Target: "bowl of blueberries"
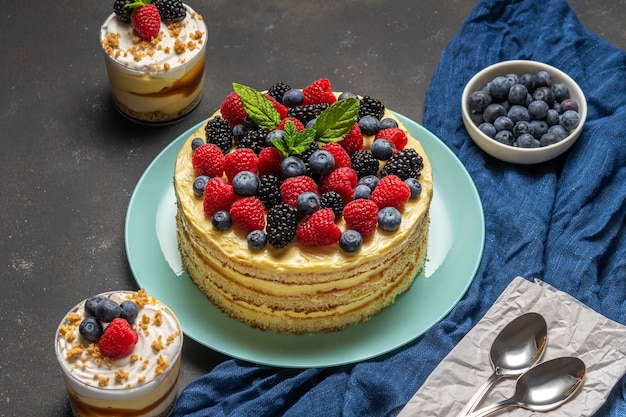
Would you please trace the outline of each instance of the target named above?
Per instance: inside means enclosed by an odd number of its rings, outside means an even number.
[[[547,161],[560,155],[571,147],[579,137],[587,116],[587,103],[583,92],[574,80],[559,69],[543,63],[527,60],[513,60],[498,63],[485,68],[472,77],[464,89],[462,96],[462,116],[465,127],[475,143],[488,154],[503,161],[520,164],[535,164]]]

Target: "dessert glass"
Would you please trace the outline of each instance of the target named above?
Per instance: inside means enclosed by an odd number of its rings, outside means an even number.
[[[180,370],[183,335],[178,319],[170,309],[141,289],[139,292],[125,291],[108,292],[103,295],[119,303],[127,299],[132,299],[139,307],[139,314],[133,326],[138,335],[138,341],[129,355],[115,360],[105,358],[100,354],[97,344],[86,341],[79,333],[79,323],[88,316],[84,309],[85,300],[78,304],[67,313],[59,325],[55,337],[55,353],[61,368],[68,393],[73,415],[80,417],[110,415],[119,415],[139,417],[156,417],[167,416],[174,405],[178,395],[178,383]]]
[[[183,22],[173,23],[162,22],[159,36],[150,41],[140,38],[133,29],[131,23],[124,23],[113,13],[106,19],[101,28],[100,39],[109,81],[111,94],[114,104],[121,114],[134,121],[146,124],[166,124],[176,122],[194,110],[202,99],[205,76],[204,72],[206,56],[207,28],[201,16],[186,5],[187,15]]]

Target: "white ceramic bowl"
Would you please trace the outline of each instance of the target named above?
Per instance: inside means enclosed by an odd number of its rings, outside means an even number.
[[[483,69],[470,79],[465,88],[462,95],[462,116],[465,127],[476,144],[487,153],[503,161],[520,164],[534,164],[547,161],[560,155],[572,146],[578,138],[583,128],[587,114],[587,103],[583,92],[573,79],[563,72],[554,67],[540,62],[521,60],[513,60],[498,63]],[[578,125],[566,138],[559,142],[548,146],[536,148],[521,148],[503,144],[491,138],[478,129],[472,120],[468,100],[471,94],[484,88],[488,83],[498,76],[503,76],[514,72],[520,76],[526,73],[536,73],[544,69],[550,74],[553,83],[563,82],[569,89],[570,97],[578,102],[580,120]]]

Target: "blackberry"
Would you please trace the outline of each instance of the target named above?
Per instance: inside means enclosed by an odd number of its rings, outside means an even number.
[[[258,191],[257,196],[263,204],[266,210],[268,210],[273,207],[277,205],[282,203],[282,196],[280,192],[280,182],[279,178],[273,175],[267,174],[260,177],[260,186]]]
[[[251,148],[257,156],[262,149],[266,147],[266,137],[269,132],[259,129],[261,130],[250,130],[248,133],[241,141],[238,145],[239,148]]]
[[[396,154],[389,159],[381,171],[381,177],[389,175],[395,175],[404,181],[409,178],[418,178],[423,167],[423,160],[416,150],[410,148],[406,148]]]
[[[124,7],[128,4],[134,3],[134,0],[115,0],[113,8],[115,13],[123,22],[127,23],[131,23],[130,16],[132,14],[133,8],[129,7]]]
[[[268,89],[268,95],[269,95],[275,99],[280,103],[282,104],[282,98],[285,92],[292,89],[292,87],[283,83],[283,82],[279,81],[273,85]]]
[[[305,125],[311,120],[317,117],[324,110],[330,106],[326,103],[322,103],[323,104],[302,105],[291,108],[288,112],[288,117],[293,117],[301,121]]]
[[[374,157],[370,151],[366,150],[358,150],[351,155],[351,168],[356,172],[359,179],[369,175],[376,175],[379,169],[379,161]]]
[[[329,191],[321,195],[320,202],[321,208],[331,208],[335,215],[335,220],[337,220],[343,216],[344,203],[341,195],[334,191]]]
[[[152,3],[157,7],[160,16],[162,20],[172,22],[182,21],[186,16],[186,10],[183,4],[182,0],[153,0]]]
[[[385,107],[380,100],[372,98],[368,96],[364,96],[360,101],[359,115],[357,119],[361,119],[363,116],[370,115],[375,117],[380,121],[384,115],[385,111]]]
[[[227,154],[232,147],[234,138],[232,130],[227,121],[218,116],[207,122],[205,129],[206,142],[214,144],[219,147],[223,154]]]
[[[287,204],[279,204],[269,209],[267,215],[266,233],[268,242],[275,248],[282,248],[286,246],[295,238],[298,222],[298,213],[297,209]]]
[[[316,151],[320,149],[318,144],[316,142],[312,142],[310,146],[300,155],[300,158],[305,162],[306,170],[306,175],[313,178],[317,181],[319,178],[316,177],[311,170],[308,162],[312,154]]]

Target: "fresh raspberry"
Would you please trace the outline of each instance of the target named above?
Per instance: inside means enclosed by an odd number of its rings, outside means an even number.
[[[382,129],[376,134],[375,139],[385,139],[389,141],[392,145],[396,153],[404,149],[408,141],[408,139],[405,133],[402,129],[398,128],[390,128],[386,129]]]
[[[282,119],[277,129],[282,130],[284,130],[285,125],[287,121],[289,121],[293,122],[295,126],[297,131],[300,131],[305,129],[305,127],[302,123],[301,121],[294,117],[287,117],[283,119]]]
[[[333,155],[335,163],[335,169],[345,167],[351,167],[351,162],[350,157],[342,145],[337,142],[331,142],[326,144],[321,148],[326,151],[327,151]]]
[[[283,119],[288,116],[287,115],[289,110],[287,107],[280,103],[273,97],[268,94],[266,94],[266,98],[271,101],[274,106],[275,110],[280,114],[280,118]]]
[[[378,221],[378,207],[376,203],[371,200],[363,199],[358,199],[352,201],[345,206],[343,214],[346,224],[348,228],[357,231],[364,237],[368,236],[373,233],[376,229]]]
[[[233,91],[225,98],[220,107],[221,117],[227,121],[231,128],[239,124],[243,124],[247,116],[247,112],[245,110],[237,93]]]
[[[317,183],[310,177],[302,175],[304,176],[299,176],[287,178],[280,186],[280,190],[282,197],[284,203],[292,207],[297,208],[297,199],[300,194],[307,191],[317,193],[318,189]]]
[[[335,218],[332,208],[321,209],[315,212],[307,219],[298,225],[296,235],[298,240],[302,245],[311,247],[329,245],[338,242],[341,235],[341,231],[334,222]]]
[[[136,344],[138,340],[138,336],[137,334],[126,320],[121,318],[114,318],[111,322],[104,331],[104,332],[99,341],[99,348],[102,355],[108,358],[115,359],[128,355]]]
[[[248,148],[237,148],[234,152],[227,154],[224,158],[224,171],[230,182],[240,171],[249,171],[256,174],[258,171],[258,158],[252,149]]]
[[[223,175],[224,165],[224,156],[218,146],[213,144],[204,144],[195,149],[192,156],[192,164],[196,172],[200,175],[205,175],[211,177],[220,177]]]
[[[235,193],[232,185],[227,183],[222,177],[216,177],[209,180],[205,188],[203,199],[203,208],[206,216],[211,217],[216,211],[223,210],[228,211],[233,203],[239,198]]]
[[[389,175],[382,178],[381,179],[372,193],[370,199],[377,204],[378,208],[381,209],[387,207],[394,207],[399,210],[400,210],[409,199],[411,194],[409,186],[405,183],[396,175]]]
[[[360,129],[358,123],[355,123],[350,131],[343,140],[338,142],[346,151],[350,155],[359,150],[363,150],[363,136]]]
[[[138,0],[137,2],[131,3],[131,7],[135,7],[130,17],[131,21],[133,27],[140,37],[150,40],[152,38],[158,36],[160,29],[160,24],[161,22],[159,12],[155,5],[149,4],[149,0]]]
[[[263,230],[265,227],[265,216],[263,203],[257,197],[247,197],[233,203],[230,209],[230,212],[233,223],[244,229],[248,233],[255,230]]]
[[[334,104],[337,100],[332,91],[329,79],[323,78],[315,81],[308,86],[303,89],[304,99],[303,105],[318,104]]]
[[[351,168],[347,167],[342,167],[334,170],[323,179],[320,187],[321,195],[330,191],[334,191],[340,195],[345,205],[353,199],[354,189],[357,185],[358,179],[356,172]]]
[[[276,148],[272,146],[269,146],[262,149],[259,154],[258,159],[258,172],[259,176],[269,174],[274,175],[278,177],[281,175],[281,163],[284,158],[281,152]]]

